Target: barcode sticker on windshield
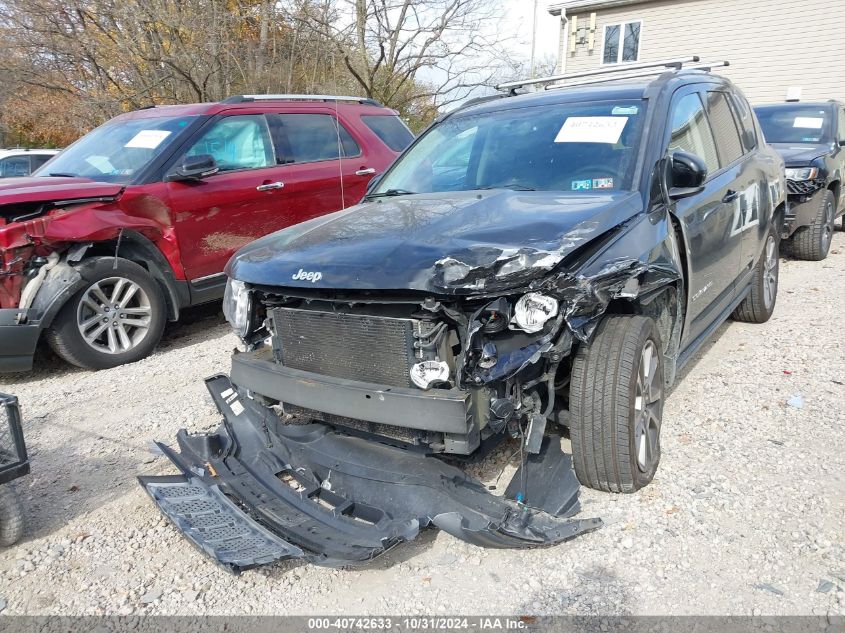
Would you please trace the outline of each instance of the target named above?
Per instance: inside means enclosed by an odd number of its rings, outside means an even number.
[[[601,143],[614,144],[618,142],[627,123],[629,117],[607,116],[597,116],[593,117],[568,117],[555,139],[555,143]]]
[[[815,129],[821,129],[824,124],[824,118],[808,117],[796,117],[793,126],[794,128]]]
[[[138,133],[123,146],[126,148],[133,148],[156,149],[172,132],[161,130],[143,130]]]

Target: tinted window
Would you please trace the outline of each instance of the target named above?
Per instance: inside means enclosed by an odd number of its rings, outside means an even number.
[[[229,171],[267,167],[275,164],[275,157],[267,123],[263,115],[238,115],[226,117],[214,123],[187,152],[187,156],[208,155],[213,157],[221,171]]]
[[[738,130],[726,93],[713,91],[708,93],[708,112],[712,128],[715,134],[716,143],[723,167],[730,164],[740,158],[744,153]]]
[[[397,152],[403,151],[413,140],[413,134],[397,116],[362,116],[361,119],[389,148]]]
[[[453,116],[433,127],[403,155],[379,184],[374,194],[394,189],[420,193],[501,188],[520,190],[556,191],[631,190],[637,161],[645,109],[645,101],[626,101],[583,103],[528,107]]]
[[[33,171],[41,167],[54,156],[52,155],[36,154],[38,155],[31,155],[30,158]]]
[[[14,156],[5,158],[0,161],[0,177],[4,178],[26,176],[30,174],[29,156]]]
[[[343,126],[338,126],[335,118],[329,115],[317,114],[278,114],[276,118],[274,133],[278,138],[280,161],[286,163],[297,163],[327,160],[337,160],[340,155],[350,157],[359,155],[362,150]]]
[[[57,174],[81,176],[99,181],[125,183],[130,182],[174,142],[191,123],[195,117],[151,117],[149,118],[125,119],[110,122],[94,130],[62,152],[42,170],[37,171],[36,176],[46,176]]]
[[[745,98],[739,94],[734,92],[732,101],[739,125],[744,147],[747,152],[753,149],[757,146],[757,136],[756,129],[754,124],[752,111],[750,106]]]
[[[706,164],[710,173],[718,171],[719,163],[714,138],[700,98],[696,92],[683,97],[674,105],[671,123],[671,136],[669,144],[669,150],[682,150],[696,155],[702,159]]]
[[[781,106],[768,106],[757,108],[756,113],[766,139],[769,143],[820,143],[832,137],[832,122],[828,108],[816,106],[803,106],[799,104],[785,104]]]

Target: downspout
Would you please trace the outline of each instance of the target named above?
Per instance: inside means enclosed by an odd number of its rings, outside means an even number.
[[[561,10],[560,17],[561,22],[560,26],[562,33],[562,43],[559,41],[559,49],[560,53],[559,58],[559,74],[566,74],[567,59],[569,47],[569,35],[568,18],[566,15],[566,9],[562,8]]]

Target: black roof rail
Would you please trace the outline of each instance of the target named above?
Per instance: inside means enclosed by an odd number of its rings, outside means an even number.
[[[549,84],[556,82],[591,77],[612,75],[647,69],[670,69],[679,70],[683,68],[685,64],[696,63],[700,61],[700,56],[692,56],[687,58],[627,64],[622,64],[609,68],[535,78],[530,78],[503,83],[496,86],[496,90],[505,91],[514,94],[517,89],[532,85]]]
[[[631,73],[620,76],[607,76],[582,80],[563,84],[545,86],[545,90],[554,90],[602,83],[621,80],[648,77],[659,74],[661,75],[667,72],[696,71],[709,72],[716,67],[726,67],[730,66],[730,62],[726,60],[718,62],[712,62],[689,66],[682,68],[674,68],[659,70],[654,69],[647,71],[636,73]]]
[[[345,101],[358,103],[364,105],[371,105],[379,107],[383,107],[381,103],[373,99],[364,97],[333,95],[279,94],[255,94],[251,95],[239,95],[231,96],[220,102],[226,104],[245,103],[259,101],[313,101],[334,102]]]

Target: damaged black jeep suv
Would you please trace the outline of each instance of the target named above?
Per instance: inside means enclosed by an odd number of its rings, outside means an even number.
[[[234,355],[231,375],[211,378],[208,386],[226,421],[215,435],[179,435],[180,453],[164,449],[187,477],[143,480],[156,502],[197,543],[229,566],[242,568],[261,558],[250,554],[238,562],[191,525],[179,503],[221,494],[254,523],[239,530],[264,548],[265,560],[297,555],[320,561],[366,560],[430,524],[477,544],[505,547],[556,543],[598,526],[598,520],[572,520],[578,483],[609,492],[633,492],[652,481],[658,466],[664,397],[680,368],[725,318],[762,324],[773,314],[777,294],[779,229],[784,217],[783,161],[764,141],[748,102],[731,82],[703,70],[668,70],[652,80],[613,82],[488,99],[444,116],[414,142],[355,207],[267,236],[242,249],[230,262],[224,311],[248,350]],[[453,463],[483,453],[503,438],[515,438],[524,458],[504,498],[492,496]],[[571,438],[572,462],[561,452],[560,427]]]

